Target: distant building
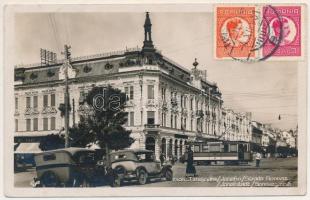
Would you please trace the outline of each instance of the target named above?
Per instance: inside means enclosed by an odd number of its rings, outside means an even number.
[[[250,142],[251,140],[252,135],[251,122],[251,113],[237,113],[230,109],[227,109],[223,108],[222,111],[222,130],[223,134],[222,139],[226,141],[239,141]]]
[[[254,121],[252,121],[252,138],[251,142],[260,146],[262,145],[262,139],[263,135],[262,124],[258,122]]]

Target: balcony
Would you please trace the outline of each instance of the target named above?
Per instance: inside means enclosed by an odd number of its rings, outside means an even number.
[[[158,133],[160,130],[160,124],[144,124],[144,130],[148,132]]]
[[[57,111],[55,107],[53,106],[46,106],[48,107],[43,107],[42,112],[40,113],[44,114],[57,113]]]
[[[171,104],[173,108],[174,107],[178,105],[177,100],[176,98],[172,98],[171,100]]]
[[[157,106],[156,105],[155,99],[148,99],[146,103],[146,106],[153,107]]]
[[[188,113],[186,108],[182,108],[181,111],[181,112],[183,116],[187,116]]]
[[[144,124],[144,127],[147,128],[159,128],[160,126],[160,124]]]
[[[163,110],[167,110],[168,109],[168,105],[166,101],[163,101],[161,104],[161,106]]]
[[[25,113],[23,114],[28,115],[35,115],[39,114],[39,112],[37,108],[26,108]]]

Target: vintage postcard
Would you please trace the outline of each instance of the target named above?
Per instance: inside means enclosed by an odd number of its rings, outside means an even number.
[[[279,2],[218,2],[213,3],[137,4],[118,4],[74,5],[48,4],[8,5],[4,8],[5,20],[4,104],[5,188],[6,195],[12,197],[113,196],[228,196],[263,195],[302,195],[306,194],[307,98],[307,25],[308,4],[301,0],[290,4]]]

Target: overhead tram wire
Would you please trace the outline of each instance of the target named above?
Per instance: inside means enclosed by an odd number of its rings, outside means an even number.
[[[58,52],[62,52],[61,47],[62,47],[61,43],[59,39],[58,31],[57,30],[56,23],[53,17],[53,14],[49,13],[48,16],[49,21],[52,29],[55,41],[56,47],[58,51]]]

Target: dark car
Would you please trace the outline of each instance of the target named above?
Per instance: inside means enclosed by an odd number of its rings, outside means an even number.
[[[37,178],[35,178],[36,183],[37,186],[48,187],[59,187],[63,186],[72,187],[86,187],[91,186],[94,181],[98,179],[98,177],[102,177],[105,175],[105,171],[102,165],[98,165],[95,153],[95,151],[93,150],[82,148],[74,148],[70,148],[60,149],[56,150],[48,151],[35,155],[36,168]]]

